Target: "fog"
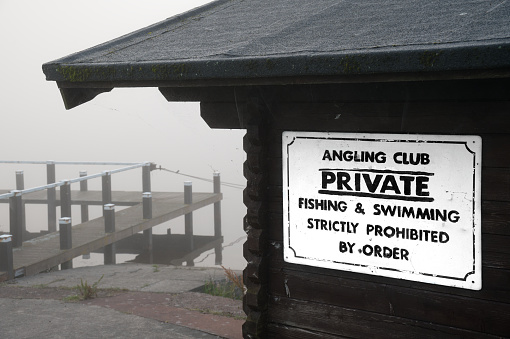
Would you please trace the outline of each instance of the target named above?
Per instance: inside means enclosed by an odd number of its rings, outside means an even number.
[[[196,0],[178,1],[129,1],[125,0],[91,1],[50,0],[44,1],[0,0],[0,29],[2,76],[0,83],[0,110],[3,119],[0,128],[2,139],[0,160],[144,162],[149,161],[180,173],[211,179],[214,171],[220,171],[222,181],[244,185],[242,166],[245,156],[242,146],[243,130],[211,130],[201,118],[198,103],[168,103],[156,88],[115,89],[109,93],[101,94],[92,101],[66,112],[56,82],[47,82],[41,68],[43,63],[74,53],[131,32],[208,2]],[[246,210],[242,203],[242,189],[223,186],[222,218],[224,246],[244,236],[242,220]],[[46,185],[45,165],[12,165],[0,164],[0,189],[11,189],[15,188],[15,170],[24,170],[25,188]],[[184,181],[193,181],[193,192],[212,191],[211,183],[161,171],[152,171],[152,191],[182,191]],[[141,169],[112,176],[113,190],[141,190]],[[80,170],[86,170],[91,174],[123,166],[71,166],[57,165],[57,181],[77,177]],[[28,205],[27,210],[27,228],[31,231],[47,228],[45,206]],[[213,208],[209,206],[194,214],[195,234],[212,234]],[[226,267],[243,269],[242,240],[224,249],[223,262]],[[173,233],[182,233],[184,220],[180,218],[157,229],[154,233],[166,233],[166,228],[171,227]],[[7,203],[0,206],[0,231],[8,231],[9,224]],[[198,265],[214,266],[214,255],[211,255]],[[89,189],[100,189],[100,180],[89,182]]]

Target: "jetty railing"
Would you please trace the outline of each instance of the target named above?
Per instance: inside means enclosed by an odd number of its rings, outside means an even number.
[[[106,234],[115,232],[115,203],[124,206],[133,206],[142,203],[142,219],[147,220],[153,218],[153,193],[151,187],[151,171],[157,169],[156,165],[150,162],[134,163],[104,162],[8,161],[0,161],[0,163],[33,164],[46,164],[48,185],[25,189],[24,180],[24,172],[20,170],[16,171],[16,189],[4,194],[0,194],[0,200],[9,199],[9,227],[10,234],[0,235],[0,271],[7,272],[7,280],[25,274],[24,268],[12,272],[13,268],[13,249],[22,247],[24,236],[34,237],[26,230],[25,217],[25,203],[48,204],[48,232],[42,230],[42,234],[57,232],[57,206],[60,205],[60,217],[58,221],[60,236],[60,250],[64,251],[73,249],[71,205],[81,205],[81,224],[89,221],[88,209],[89,205],[102,205],[104,224]],[[132,193],[127,200],[118,196],[112,201],[111,175],[118,173],[133,170],[142,167],[142,190],[139,201]],[[206,246],[214,246],[216,257],[215,263],[221,265],[222,259],[221,205],[220,176],[219,172],[214,172],[213,178],[214,208],[214,233],[213,240],[206,245],[200,240],[200,249]],[[59,164],[68,165],[123,165],[124,167],[90,175],[85,171],[80,171],[77,178],[63,180],[56,182],[55,166]],[[189,267],[194,265],[193,258],[199,250],[196,246],[193,231],[193,214],[192,210],[184,213],[185,229],[183,241],[188,252],[184,260]],[[102,178],[100,198],[97,191],[87,194],[77,193],[74,200],[71,199],[71,184],[80,184],[80,192],[88,191],[88,180]],[[144,250],[148,250],[149,262],[152,263],[153,249],[152,226],[143,230],[144,240]],[[104,246],[103,250],[105,264],[115,264],[116,248],[115,241]],[[183,205],[194,205],[191,181],[185,181],[184,186]],[[72,259],[67,258],[61,262],[61,269],[73,268]],[[45,194],[37,194],[29,196],[24,200],[23,196],[47,190]],[[56,188],[60,188],[60,200],[56,199]]]
[[[48,222],[48,232],[57,232],[57,209],[56,188],[60,187],[60,199],[61,217],[71,217],[71,192],[70,185],[76,183],[80,183],[80,191],[87,191],[87,181],[93,179],[102,177],[102,202],[103,206],[112,202],[111,185],[111,175],[139,168],[142,168],[142,192],[151,192],[150,175],[150,171],[156,168],[154,163],[148,162],[135,163],[117,162],[84,162],[62,161],[0,161],[0,163],[11,164],[45,164],[47,168],[47,185],[24,189],[24,184],[23,171],[16,171],[16,190],[0,195],[0,199],[9,199],[9,229],[12,236],[12,246],[17,247],[21,246],[23,241],[23,235],[26,231],[25,215],[23,199],[23,195],[37,192],[47,190]],[[89,175],[82,171],[77,178],[62,180],[56,183],[56,165],[108,165],[112,166],[116,165],[127,166],[121,168],[104,171],[100,173]],[[82,222],[88,221],[88,206],[82,203]]]

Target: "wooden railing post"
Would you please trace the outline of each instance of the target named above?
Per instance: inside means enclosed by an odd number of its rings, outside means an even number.
[[[152,219],[152,193],[150,192],[145,192],[142,194],[143,200],[143,219]]]
[[[189,251],[194,251],[193,225],[193,214],[194,213],[190,212],[185,215],[185,236]],[[192,182],[187,180],[184,184],[184,204],[192,204]],[[187,260],[187,266],[194,266],[193,260]]]
[[[151,164],[147,162],[146,164],[145,162],[142,168],[142,192],[151,192],[151,180],[150,178]]]
[[[24,171],[22,170],[16,170],[16,190],[24,190]]]
[[[104,207],[107,204],[111,204],[112,202],[111,180],[111,172],[109,171],[105,171],[104,173],[103,171],[102,182],[102,202]],[[104,211],[103,209],[103,217],[104,215],[105,209]]]
[[[143,192],[143,219],[152,219],[152,192]],[[143,231],[144,238],[145,248],[148,252],[149,258],[149,264],[153,264],[153,246],[152,227]]]
[[[105,204],[103,211],[105,226],[105,233],[115,233],[115,204]],[[104,265],[116,264],[116,256],[115,243],[104,246]]]
[[[89,220],[89,212],[88,205],[84,203],[85,204],[81,204],[81,223],[83,223]],[[88,191],[88,180],[84,180],[80,182],[80,192],[84,192]],[[87,176],[87,171],[80,171],[79,174],[80,177],[84,177]]]
[[[60,204],[61,218],[62,218],[66,217],[71,218],[71,188],[70,181],[68,180],[63,180],[63,184],[60,188]]]
[[[57,215],[56,210],[56,192],[55,188],[47,188],[47,196],[48,218],[48,230],[51,234],[51,232],[56,232]],[[55,165],[54,161],[48,161],[46,167],[47,165],[47,184],[55,183],[56,179],[56,174]]]
[[[11,192],[15,195],[9,198],[9,209],[10,229],[10,233],[12,236],[12,247],[18,247],[22,246],[23,238],[23,231],[22,227],[23,223],[22,206],[23,205],[21,191],[15,190]]]
[[[83,223],[89,221],[89,211],[88,204],[84,203],[85,204],[81,204],[81,223]],[[82,180],[84,181],[80,181],[80,192],[84,192],[88,191],[88,181],[86,180]],[[87,171],[80,171],[79,174],[80,177],[84,177],[88,175]],[[90,253],[87,253],[82,255],[82,259],[90,259]]]
[[[22,170],[17,170],[16,173],[16,190],[20,190],[21,191],[25,189],[24,180],[24,171]],[[22,202],[22,208],[21,212],[22,222],[22,231],[24,237],[26,233],[26,215],[25,204],[26,203]]]
[[[63,250],[72,249],[72,222],[70,217],[63,217],[59,219],[60,244],[60,249]],[[62,270],[69,269],[73,269],[73,263],[72,259],[62,263],[61,268]]]
[[[221,225],[221,201],[219,201],[214,203],[214,236],[216,240],[222,236]],[[221,187],[220,172],[213,172],[213,192],[217,194],[221,194]],[[222,244],[215,245],[215,265],[222,265]]]
[[[8,280],[14,279],[13,262],[12,236],[7,234],[0,236],[0,271],[7,272],[7,276]]]

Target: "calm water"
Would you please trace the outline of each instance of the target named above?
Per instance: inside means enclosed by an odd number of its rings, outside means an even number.
[[[177,2],[162,0],[146,0],[143,6],[134,0],[88,1],[86,6],[64,0],[48,0],[44,2],[4,0],[0,2],[0,39],[5,48],[2,57],[3,64],[12,65],[2,71],[0,110],[3,118],[0,127],[3,142],[0,153],[0,160],[28,160],[138,162],[151,161],[166,168],[200,177],[211,178],[214,171],[220,171],[223,181],[244,185],[242,167],[245,157],[242,147],[243,130],[211,130],[201,118],[198,103],[168,103],[156,88],[115,89],[111,92],[100,95],[90,102],[68,111],[64,107],[59,91],[54,82],[46,82],[41,68],[42,64],[110,40],[206,3],[211,0],[193,0]],[[223,232],[226,245],[244,235],[242,220],[246,210],[242,202],[242,190],[223,186]],[[25,188],[46,185],[45,165],[0,165],[0,188],[11,189],[15,187],[15,170],[25,170]],[[155,170],[152,174],[153,191],[180,191],[189,178]],[[122,173],[112,177],[113,190],[141,190],[141,172]],[[46,228],[46,207],[31,205],[27,207],[27,228],[33,232]],[[111,169],[103,166],[57,166],[57,181],[77,177],[80,170],[87,170],[89,174]],[[245,266],[242,251],[242,241],[224,250],[224,266],[238,269]],[[212,232],[212,207],[195,214],[196,234]],[[5,231],[9,228],[7,205],[0,205],[0,230]],[[165,233],[169,226],[175,234],[181,232],[183,220],[176,220],[170,225],[163,225],[154,232]],[[193,191],[212,191],[212,184],[193,179]],[[89,189],[100,189],[100,179],[89,182]],[[202,264],[209,265],[214,261],[210,256]],[[72,215],[79,216],[78,208]],[[95,258],[85,263],[97,262]]]

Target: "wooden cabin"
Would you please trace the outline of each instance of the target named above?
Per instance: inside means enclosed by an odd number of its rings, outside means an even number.
[[[243,250],[246,260],[244,309],[248,317],[243,328],[244,338],[496,338],[510,335],[510,1],[373,1],[367,2],[295,0],[219,0],[101,45],[43,65],[47,79],[56,82],[69,109],[116,87],[157,87],[168,101],[200,101],[201,115],[211,128],[245,128],[244,148],[248,156],[243,168],[248,183],[243,195],[247,210],[243,225],[248,237]]]

